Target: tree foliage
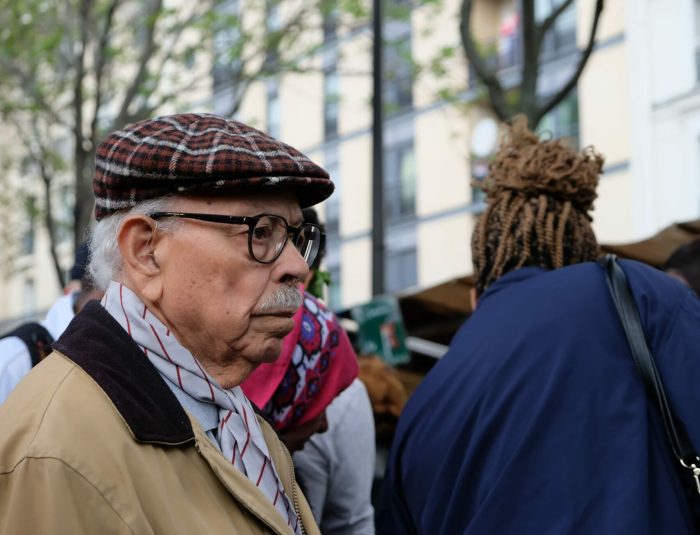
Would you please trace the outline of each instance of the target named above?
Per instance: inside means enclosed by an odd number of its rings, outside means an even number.
[[[90,221],[94,201],[91,188],[95,148],[104,135],[134,121],[177,110],[211,107],[212,73],[224,76],[230,87],[227,114],[234,115],[252,82],[280,72],[310,69],[309,54],[320,45],[320,32],[309,31],[321,24],[320,14],[336,8],[357,19],[368,14],[361,0],[203,0],[192,2],[177,0],[0,0],[0,116],[3,130],[11,132],[11,140],[1,144],[3,167],[14,170],[3,175],[3,191],[19,188],[18,195],[41,198],[37,212],[50,236],[51,252],[59,283],[64,284],[63,273],[57,254],[61,224],[70,226],[75,247],[83,240]],[[66,196],[72,204],[72,210],[62,205]]]

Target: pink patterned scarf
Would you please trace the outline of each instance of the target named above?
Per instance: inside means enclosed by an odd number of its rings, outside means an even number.
[[[352,383],[358,375],[358,364],[356,355],[347,336],[333,313],[321,301],[305,291],[303,305],[294,316],[295,327],[284,339],[281,355],[277,361],[260,365],[241,385],[247,397],[263,411],[280,431],[303,424],[313,419],[326,409],[333,399]]]
[[[151,313],[135,293],[121,283],[111,282],[102,300],[102,305],[119,323],[142,349],[159,373],[192,397],[200,401],[217,405],[220,420],[215,435],[220,452],[241,472],[257,486],[276,508],[297,535],[301,533],[299,520],[293,507],[283,488],[276,470],[270,458],[269,452],[252,407],[240,387],[224,389],[203,369],[192,353],[182,346],[159,319]]]

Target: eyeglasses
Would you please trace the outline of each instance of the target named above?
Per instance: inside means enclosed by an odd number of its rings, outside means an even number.
[[[275,261],[281,254],[290,236],[295,247],[308,264],[312,264],[319,251],[323,234],[319,226],[309,223],[304,223],[298,227],[290,226],[283,217],[270,214],[262,214],[255,216],[236,216],[192,213],[170,212],[154,212],[146,215],[155,220],[168,217],[183,218],[236,225],[248,225],[248,247],[251,257],[258,262],[264,264],[269,264]]]

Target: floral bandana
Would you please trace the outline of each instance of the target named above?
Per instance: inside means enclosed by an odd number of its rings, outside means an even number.
[[[240,385],[248,398],[260,408],[279,431],[306,423],[322,413],[333,399],[352,383],[358,374],[357,357],[345,332],[332,312],[316,298],[305,291],[303,305],[294,316],[295,327],[284,340],[281,356],[276,362],[262,364]]]
[[[223,455],[255,484],[272,503],[297,535],[301,533],[299,519],[283,489],[252,407],[239,386],[225,390],[204,370],[194,356],[180,344],[163,323],[151,313],[135,293],[121,283],[111,282],[102,300],[102,305],[129,334],[140,347],[161,375],[195,399],[216,405],[219,413],[219,424],[214,434]]]

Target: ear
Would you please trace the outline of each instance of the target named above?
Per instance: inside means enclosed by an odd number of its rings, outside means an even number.
[[[476,289],[475,287],[471,287],[469,292],[470,298],[470,304],[472,312],[477,308],[478,299]]]
[[[164,234],[158,232],[156,221],[144,215],[138,215],[127,218],[122,224],[118,232],[118,242],[123,261],[122,274],[125,283],[140,296],[151,302],[157,301],[162,290],[162,271],[158,263],[156,251],[159,242]]]

